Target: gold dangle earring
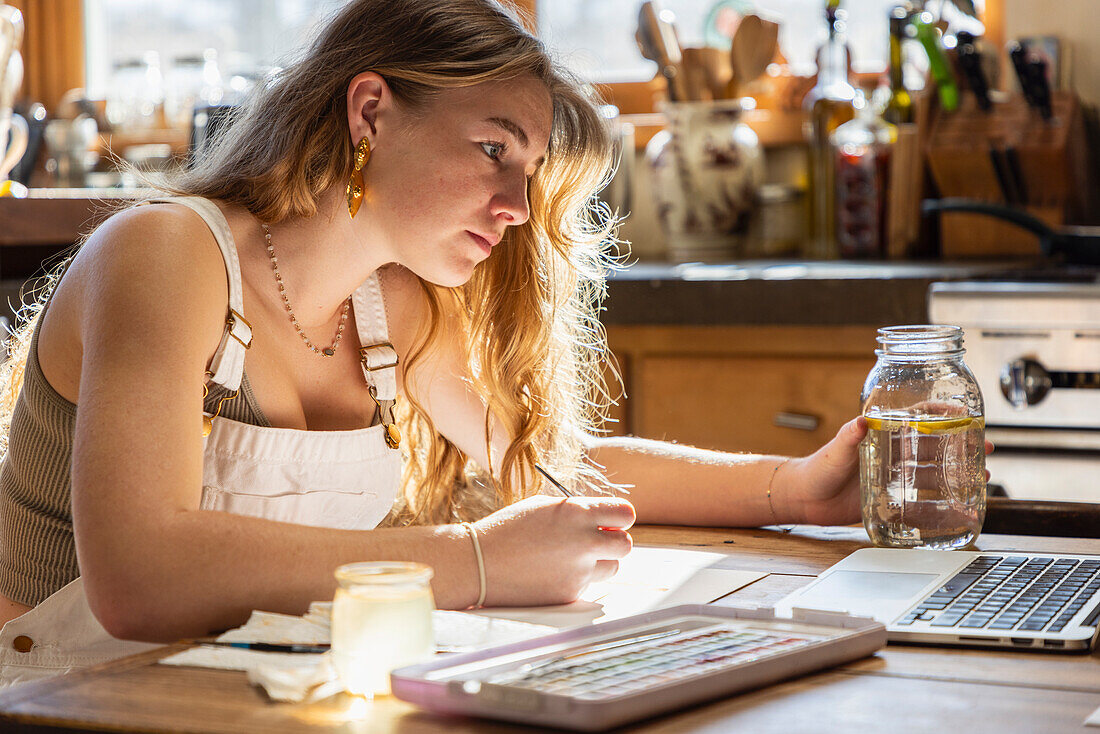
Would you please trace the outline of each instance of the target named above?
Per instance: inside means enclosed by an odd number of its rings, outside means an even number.
[[[362,171],[370,158],[371,152],[369,140],[364,136],[356,146],[354,157],[354,167],[346,189],[349,214],[353,219],[361,205],[364,192],[364,181]]]

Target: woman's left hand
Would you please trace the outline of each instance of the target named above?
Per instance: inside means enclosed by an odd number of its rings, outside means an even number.
[[[799,523],[823,525],[844,525],[860,522],[859,445],[867,430],[866,421],[860,416],[844,424],[833,439],[808,457],[791,459],[777,474],[772,496],[787,507],[785,514]]]
[[[793,459],[778,472],[773,496],[787,507],[785,514],[800,523],[823,525],[845,525],[859,522],[861,517],[860,507],[859,446],[867,431],[867,424],[863,417],[858,417],[843,425],[834,438],[810,456]],[[985,441],[985,454],[993,452],[992,442]]]

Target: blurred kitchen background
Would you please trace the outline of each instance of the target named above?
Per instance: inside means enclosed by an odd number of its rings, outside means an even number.
[[[963,325],[987,402],[991,434],[1001,447],[990,462],[996,485],[1012,496],[1095,500],[1100,494],[1100,226],[1100,49],[1095,0],[839,0],[516,0],[553,53],[599,90],[618,151],[617,171],[600,198],[624,219],[624,268],[611,278],[604,322],[626,390],[607,429],[731,450],[800,454],[814,450],[859,409],[859,388],[872,364],[876,327],[935,320]],[[234,107],[274,69],[294,63],[294,53],[344,0],[8,0],[0,8],[0,153],[0,288],[11,318],[25,287],[101,219],[108,203],[130,196],[141,181],[120,171],[120,160],[150,175],[186,165],[230,119]]]

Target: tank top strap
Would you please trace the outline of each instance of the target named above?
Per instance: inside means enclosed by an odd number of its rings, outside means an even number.
[[[371,386],[376,400],[393,402],[397,396],[396,375],[398,356],[389,339],[386,311],[379,273],[375,271],[353,293],[352,302],[360,345],[360,360],[366,382]]]
[[[246,350],[251,346],[252,330],[243,313],[243,289],[238,255],[229,225],[221,210],[210,200],[200,197],[163,197],[152,199],[142,203],[176,203],[190,208],[204,220],[214,236],[225,263],[228,278],[228,308],[223,336],[209,366],[211,381],[231,391],[237,391],[242,380]]]

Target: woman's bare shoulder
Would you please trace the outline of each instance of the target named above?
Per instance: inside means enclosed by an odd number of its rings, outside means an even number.
[[[160,203],[130,208],[114,215],[97,228],[82,247],[66,277],[75,292],[75,302],[90,314],[102,308],[110,312],[130,312],[154,323],[182,318],[210,321],[212,331],[219,330],[227,303],[227,276],[223,259],[211,230],[198,214],[182,205]]]
[[[161,263],[168,265],[190,263],[192,267],[210,269],[213,264],[224,270],[214,236],[207,224],[196,212],[180,204],[156,203],[128,208],[111,216],[94,231],[81,249],[80,256],[93,261],[100,267],[146,266]]]
[[[47,380],[63,397],[76,404],[79,400],[79,386],[89,350],[96,355],[133,354],[130,363],[135,370],[156,369],[158,359],[199,363],[213,355],[223,330],[227,300],[227,275],[213,235],[200,216],[178,204],[134,207],[111,216],[90,235],[56,287],[40,328],[38,359]]]

